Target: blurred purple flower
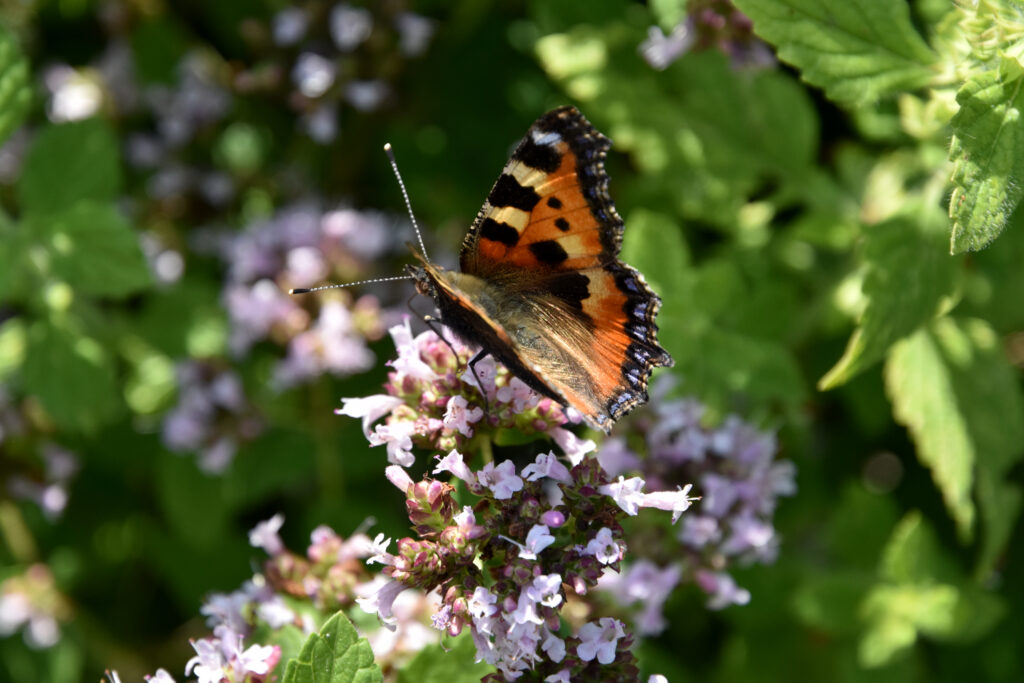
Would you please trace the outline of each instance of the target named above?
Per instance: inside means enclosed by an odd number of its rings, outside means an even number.
[[[330,34],[337,48],[343,52],[351,52],[366,40],[371,34],[373,27],[373,16],[367,9],[352,6],[345,3],[341,3],[334,6],[331,10],[329,18],[329,28]]]
[[[303,8],[289,7],[282,10],[275,15],[272,22],[272,28],[273,40],[277,45],[288,46],[296,44],[304,38],[308,29],[309,21],[309,15]]]
[[[297,59],[292,71],[292,81],[301,93],[306,97],[314,99],[324,95],[334,83],[337,75],[337,67],[333,61],[318,54],[310,52],[303,52]]]
[[[176,452],[198,452],[200,468],[209,473],[221,473],[230,465],[239,443],[253,439],[262,431],[262,424],[246,401],[240,380],[233,372],[197,361],[184,361],[177,366],[179,392],[178,405],[164,417],[163,439],[167,448]]]

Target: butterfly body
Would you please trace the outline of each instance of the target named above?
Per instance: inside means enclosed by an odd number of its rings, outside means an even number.
[[[540,393],[579,411],[589,424],[608,433],[616,419],[647,399],[646,383],[653,366],[672,366],[671,356],[658,344],[654,319],[661,303],[636,270],[618,260],[623,224],[607,192],[608,178],[602,162],[611,144],[573,107],[562,107],[539,118],[515,150],[471,228],[462,247],[459,272],[443,269],[420,257],[421,265],[409,267],[420,293],[433,297],[444,324],[467,343],[478,346],[504,363],[515,376]]]

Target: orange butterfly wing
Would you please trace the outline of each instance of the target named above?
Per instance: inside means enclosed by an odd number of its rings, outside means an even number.
[[[613,421],[647,399],[646,382],[654,366],[672,366],[672,357],[657,343],[655,317],[661,302],[636,270],[618,260],[624,226],[607,191],[609,181],[603,162],[611,143],[573,107],[562,107],[538,119],[513,153],[466,237],[460,257],[461,271],[492,285],[490,292],[505,299],[487,321],[506,332],[517,361],[543,382],[546,393],[579,410],[590,423],[608,432]]]

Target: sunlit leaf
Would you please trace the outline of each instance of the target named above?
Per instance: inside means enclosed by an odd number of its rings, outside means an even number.
[[[736,5],[753,20],[755,32],[776,47],[780,59],[796,66],[807,81],[824,89],[830,98],[847,105],[857,105],[875,100],[886,94],[923,85],[933,76],[929,68],[936,58],[912,24],[908,4],[903,0],[736,0]]]
[[[953,221],[951,250],[956,253],[981,249],[991,243],[1002,231],[1024,193],[1024,120],[1020,114],[1024,103],[1024,78],[1009,80],[996,69],[976,74],[962,86],[956,96],[961,108],[952,120],[954,134],[949,155],[954,163],[953,181],[954,187],[950,200],[950,215]]]
[[[367,640],[359,637],[355,629],[343,613],[338,612],[324,624],[320,631],[309,636],[298,657],[287,663],[283,683],[370,683],[383,680],[382,672],[374,662],[373,653]]]

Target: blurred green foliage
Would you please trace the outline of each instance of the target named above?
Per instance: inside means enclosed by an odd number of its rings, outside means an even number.
[[[225,266],[195,247],[198,229],[213,222],[241,231],[300,195],[400,213],[400,197],[379,147],[392,141],[429,244],[450,257],[517,137],[546,109],[570,101],[615,142],[609,163],[613,194],[627,225],[622,258],[639,268],[664,301],[658,322],[684,392],[710,405],[715,420],[732,411],[779,430],[783,453],[799,466],[799,493],[777,512],[783,541],[777,566],[749,568],[737,578],[754,594],[750,605],[709,613],[689,588],[669,602],[668,631],[638,648],[643,670],[677,681],[894,681],[1021,680],[1023,628],[1009,617],[1024,601],[1020,517],[1024,416],[1020,371],[1024,363],[1024,218],[1017,208],[1024,182],[1022,9],[1012,0],[961,3],[879,0],[734,0],[782,62],[743,65],[720,49],[692,50],[659,71],[638,50],[653,25],[668,31],[703,3],[678,1],[397,3],[437,21],[437,33],[423,56],[402,61],[389,44],[358,67],[390,81],[393,95],[376,111],[341,110],[337,139],[321,145],[300,134],[285,97],[240,96],[223,127],[197,136],[189,160],[228,173],[240,188],[236,202],[212,214],[168,201],[126,214],[149,196],[145,178],[123,162],[135,121],[101,112],[81,122],[48,122],[42,70],[55,61],[86,68],[106,47],[96,16],[115,9],[134,19],[118,25],[141,83],[174,84],[180,62],[192,49],[213,53],[226,72],[263,59],[246,32],[285,6],[278,2],[95,3],[31,2],[0,9],[0,139],[24,124],[33,130],[18,176],[0,189],[0,384],[31,425],[30,436],[0,441],[1,473],[42,472],[37,446],[50,440],[76,453],[81,467],[59,520],[5,493],[0,501],[0,580],[45,562],[65,602],[56,646],[28,649],[17,633],[0,641],[0,678],[16,681],[96,681],[105,667],[117,668],[126,682],[163,665],[178,676],[190,653],[187,638],[204,632],[197,610],[204,593],[233,589],[252,574],[246,529],[279,510],[287,514],[286,538],[297,548],[318,523],[347,535],[371,517],[388,536],[403,533],[402,500],[380,476],[385,454],[367,446],[357,422],[332,415],[340,397],[377,393],[391,346],[375,342],[375,370],[276,392],[270,375],[284,349],[265,341],[240,360],[228,353],[229,321],[221,302]],[[227,472],[213,477],[162,443],[159,421],[175,403],[174,364],[187,357],[233,365],[267,428],[241,446]],[[157,286],[138,239],[141,232],[157,234],[184,253],[184,275],[171,285]],[[462,644],[446,656],[427,649],[417,661],[449,680],[470,680],[471,649]],[[308,644],[284,680],[321,680],[300,672],[322,643]],[[398,273],[390,258],[371,275]],[[459,656],[464,679],[444,667]]]

